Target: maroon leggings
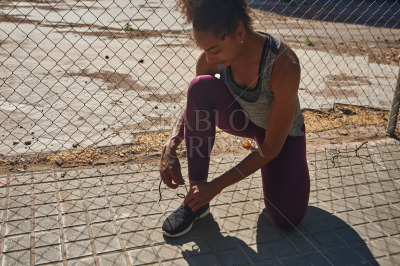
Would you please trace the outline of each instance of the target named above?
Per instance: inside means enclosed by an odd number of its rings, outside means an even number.
[[[224,83],[218,79],[211,76],[198,76],[190,84],[187,95],[187,104],[185,122],[185,139],[187,152],[189,180],[201,180],[207,178],[208,174],[211,150],[214,143],[216,126],[226,132],[234,135],[253,139],[259,144],[263,142],[265,134],[265,129],[258,127],[250,121],[243,110],[230,93]],[[306,143],[305,136],[294,137],[288,136],[281,151],[277,157],[262,167],[261,171],[263,186],[264,200],[267,212],[276,224],[283,228],[290,228],[299,224],[306,212],[309,196],[310,182],[306,156]]]

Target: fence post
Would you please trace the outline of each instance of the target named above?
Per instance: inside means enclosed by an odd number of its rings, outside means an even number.
[[[389,136],[394,136],[398,117],[399,112],[400,100],[400,63],[399,65],[399,72],[397,78],[397,82],[395,90],[391,109],[390,114],[388,121],[387,128],[387,132]]]

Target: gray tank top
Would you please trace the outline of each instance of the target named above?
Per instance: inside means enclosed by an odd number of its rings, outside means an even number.
[[[250,120],[256,125],[265,129],[266,127],[270,106],[274,97],[274,96],[269,86],[274,61],[282,42],[279,39],[275,38],[268,34],[262,33],[266,35],[266,39],[262,54],[262,56],[259,71],[259,75],[256,87],[253,89],[249,89],[243,88],[237,85],[233,78],[231,68],[221,65],[218,66],[220,76],[221,80],[225,83],[232,95],[247,114]],[[300,107],[299,98],[297,96],[295,117],[289,132],[288,136],[304,136],[303,128],[304,120]]]

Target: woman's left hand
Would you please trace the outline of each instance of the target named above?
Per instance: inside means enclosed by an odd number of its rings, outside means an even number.
[[[209,182],[205,182],[207,183],[202,183],[191,187],[183,203],[184,206],[188,206],[193,210],[191,211],[195,212],[201,207],[210,202],[219,192],[218,190],[213,183]]]

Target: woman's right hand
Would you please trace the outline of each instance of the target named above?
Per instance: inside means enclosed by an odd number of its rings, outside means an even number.
[[[181,170],[181,166],[178,158],[176,154],[176,150],[174,148],[170,148],[168,142],[164,147],[162,152],[160,165],[159,169],[162,181],[169,187],[175,189],[180,185],[184,185],[184,180],[182,176]]]

